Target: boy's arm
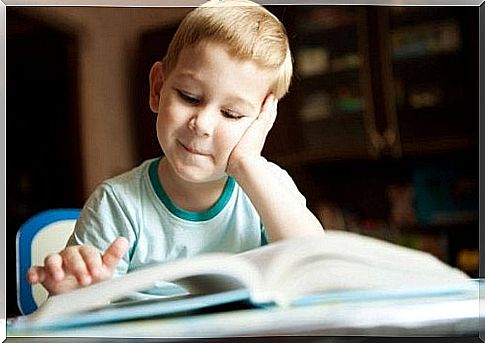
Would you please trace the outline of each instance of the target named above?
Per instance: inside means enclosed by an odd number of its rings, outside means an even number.
[[[289,187],[276,176],[266,160],[260,154],[267,135],[273,124],[276,117],[276,108],[277,102],[271,94],[266,100],[258,117],[247,130],[233,151],[229,160],[227,172],[234,177],[249,197],[259,214],[264,224],[269,238],[273,241],[310,234],[323,233],[323,229],[319,221],[306,206],[304,201]]]

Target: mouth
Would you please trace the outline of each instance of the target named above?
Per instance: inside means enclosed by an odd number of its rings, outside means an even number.
[[[192,154],[197,155],[204,156],[208,156],[211,154],[208,154],[196,148],[186,145],[179,141],[177,141],[180,146],[186,151]]]

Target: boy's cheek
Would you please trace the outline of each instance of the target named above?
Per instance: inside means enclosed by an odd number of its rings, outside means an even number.
[[[249,128],[253,122],[255,120],[250,120],[252,121],[247,121],[246,124],[240,127],[235,135],[234,134],[235,140],[235,145],[240,141]]]
[[[221,139],[220,143],[220,147],[223,146],[224,154],[226,159],[228,159],[233,150],[237,147],[238,144],[241,140],[244,134],[244,130],[243,132],[239,132],[228,135]]]

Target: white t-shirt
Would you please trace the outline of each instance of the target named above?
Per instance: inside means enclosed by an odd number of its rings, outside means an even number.
[[[115,271],[115,277],[154,263],[159,263],[210,252],[226,252],[237,253],[258,247],[267,243],[263,224],[256,210],[248,197],[232,177],[228,177],[223,193],[215,204],[205,212],[190,212],[177,207],[168,197],[161,184],[157,172],[160,158],[145,161],[139,166],[125,173],[105,181],[95,190],[86,203],[68,245],[83,244],[92,245],[102,252],[119,236],[123,236],[129,240],[129,249]],[[286,171],[271,162],[267,165],[273,170],[276,177],[297,191],[296,186]]]

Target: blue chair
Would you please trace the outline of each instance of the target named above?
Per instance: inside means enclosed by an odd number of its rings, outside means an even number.
[[[22,226],[17,233],[16,241],[17,263],[17,301],[20,311],[25,315],[32,313],[48,297],[48,292],[40,285],[30,285],[26,279],[26,274],[29,268],[33,265],[43,265],[44,258],[50,253],[57,252],[63,249],[69,237],[73,231],[76,221],[79,217],[80,213],[80,209],[53,209],[41,212],[28,219]]]

